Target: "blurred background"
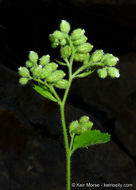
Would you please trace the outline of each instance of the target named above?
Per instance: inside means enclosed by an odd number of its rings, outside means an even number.
[[[36,1],[26,0],[0,0],[0,190],[65,190],[65,153],[58,106],[42,97],[33,91],[31,84],[23,87],[18,84],[19,77],[17,71],[19,66],[23,66],[28,56],[29,50],[35,50],[40,56],[50,53],[52,60],[59,57],[59,50],[52,50],[48,38],[49,34],[58,28],[60,21],[64,19],[70,22],[72,29],[79,27],[85,29],[89,42],[93,44],[95,49],[103,49],[105,53],[111,53],[121,59],[118,66],[121,75],[119,79],[108,79],[103,80],[99,78],[96,73],[93,76],[82,79],[75,80],[72,85],[66,107],[66,118],[68,123],[86,114],[91,118],[97,128],[103,131],[108,131],[112,136],[111,142],[103,145],[99,145],[82,150],[78,150],[73,156],[72,161],[72,183],[83,183],[102,184],[101,190],[106,189],[117,190],[121,187],[106,188],[102,187],[104,183],[121,184],[128,184],[121,189],[136,189],[136,0],[68,0],[40,0]],[[83,189],[93,190],[96,188],[92,187]],[[81,189],[83,188],[71,188],[74,189]]]

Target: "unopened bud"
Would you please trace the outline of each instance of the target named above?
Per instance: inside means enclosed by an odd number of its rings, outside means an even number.
[[[80,40],[78,39],[82,38],[83,34],[84,36],[85,30],[83,29],[78,28],[80,29],[76,29],[72,32],[71,36],[71,40]]]
[[[42,70],[40,77],[42,79],[44,79],[48,76],[54,71],[57,69],[58,65],[58,64],[51,62],[53,63],[50,63],[46,65],[45,66]]]
[[[105,63],[108,58],[111,58],[112,54],[106,53],[108,54],[105,54],[101,60],[102,63]]]
[[[36,78],[40,77],[42,70],[42,65],[41,67],[39,66],[38,66],[36,67],[32,70],[33,77]]]
[[[89,121],[89,117],[87,116],[82,116],[79,121],[79,123],[84,123]]]
[[[44,66],[44,65],[48,64],[50,60],[50,56],[49,55],[45,55],[41,57],[40,60],[40,65]]]
[[[60,45],[64,46],[65,44],[66,46],[66,42],[67,43],[65,38],[60,40]]]
[[[70,123],[69,130],[70,134],[75,133],[75,131],[78,127],[78,121],[76,120],[77,121],[73,121]]]
[[[80,123],[80,127],[83,128],[84,131],[86,128],[86,132],[88,129],[91,129],[93,125],[93,122],[89,121],[88,122]]]
[[[101,62],[108,66],[115,66],[119,60],[119,59],[111,54],[105,54],[102,59]]]
[[[112,56],[105,61],[106,65],[110,66],[114,66],[118,63],[119,59],[117,57],[113,56]]]
[[[57,70],[53,72],[47,77],[46,81],[47,79],[47,82],[52,83],[54,83],[62,79],[65,75],[65,73],[61,70]]]
[[[55,42],[55,38],[53,34],[49,34],[49,39],[51,42]]]
[[[93,45],[89,43],[86,43],[82,44],[77,47],[77,51],[81,53],[86,53],[90,52],[93,48]]]
[[[26,85],[29,79],[27,78],[21,78],[20,77],[19,82],[21,85]]]
[[[64,59],[68,58],[71,54],[71,47],[67,45],[65,47],[61,48],[61,57]]]
[[[51,47],[54,48],[55,48],[59,45],[59,41],[57,42],[51,43]]]
[[[97,72],[99,76],[99,77],[103,79],[107,77],[107,69],[105,68],[101,69],[100,68]]]
[[[104,54],[103,50],[97,50],[92,54],[91,59],[92,62],[97,62],[101,60]]]
[[[93,124],[91,121],[90,121],[83,123],[79,123],[79,127],[76,129],[75,130],[75,134],[78,134],[79,135],[86,132],[92,128]]]
[[[38,54],[36,52],[32,51],[30,51],[29,56],[29,60],[33,63],[37,63],[38,59]]]
[[[23,77],[30,77],[30,75],[29,70],[25,67],[19,67],[18,72],[19,70],[19,74]]]
[[[85,43],[87,40],[87,38],[84,34],[80,39],[76,40],[73,41],[74,46],[75,45],[79,45]]]
[[[53,35],[55,39],[58,39],[59,40],[64,38],[64,35],[61,31],[57,30],[55,31],[54,31]]]
[[[89,53],[75,53],[74,59],[76,60],[74,61],[81,62],[89,59],[90,55]]]
[[[78,135],[79,135],[83,133],[82,131],[83,131],[82,127],[78,126],[79,127],[75,129],[74,133]]]
[[[70,25],[67,21],[63,20],[62,20],[60,24],[60,29],[62,32],[69,33],[70,29]]]
[[[26,67],[30,68],[33,67],[34,64],[30,61],[26,61]]]
[[[108,75],[112,78],[119,78],[120,76],[119,70],[117,68],[113,67],[109,67],[108,70]]]
[[[62,89],[66,89],[68,85],[68,81],[64,79],[62,79],[58,81],[53,85],[56,87]]]

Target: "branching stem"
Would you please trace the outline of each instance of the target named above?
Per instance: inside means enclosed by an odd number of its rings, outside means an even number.
[[[67,58],[65,61],[67,65],[69,74],[68,86],[67,87],[64,94],[63,100],[61,101],[60,108],[61,115],[62,125],[64,137],[65,146],[66,152],[67,164],[66,162],[67,172],[67,190],[70,190],[71,188],[71,182],[70,184],[71,178],[70,162],[71,160],[71,148],[73,147],[71,147],[73,143],[73,139],[71,142],[70,147],[69,144],[67,130],[66,126],[65,117],[65,105],[67,98],[70,88],[72,81],[72,66],[74,58],[74,48],[68,35],[67,37],[68,41],[71,48],[72,53],[71,55],[70,62]]]

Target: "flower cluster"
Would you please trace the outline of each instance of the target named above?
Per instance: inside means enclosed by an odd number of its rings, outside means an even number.
[[[120,74],[119,75],[119,70],[117,68],[113,67],[118,63],[119,59],[111,54],[106,54],[101,58],[100,62],[103,64],[101,65],[105,68],[98,69],[97,72],[100,78],[104,78],[103,79],[107,77],[108,75],[112,78],[119,78]]]
[[[60,24],[60,30],[55,30],[51,35],[50,33],[49,38],[51,42],[52,47],[55,48],[60,45],[60,48],[61,56],[64,60],[68,58],[72,55],[72,48],[73,46],[74,56],[74,61],[79,62],[83,62],[84,65],[88,65],[88,67],[86,67],[86,71],[87,71],[92,67],[97,65],[97,72],[99,77],[105,79],[108,75],[112,78],[117,78],[120,76],[118,68],[113,67],[118,63],[119,59],[111,54],[104,54],[103,50],[98,50],[94,51],[91,55],[92,48],[93,50],[93,45],[87,42],[87,38],[85,35],[85,30],[80,28],[73,30],[70,35],[69,33],[71,28],[69,23],[67,21],[63,20],[62,20]]]
[[[74,134],[79,135],[86,132],[92,128],[93,124],[90,120],[89,122],[89,117],[87,116],[82,116],[79,121],[75,120],[77,121],[72,121],[70,124],[69,129],[70,135]]]
[[[70,60],[78,62],[83,62],[82,68],[78,70],[80,70],[77,75],[74,76],[75,78],[88,76],[93,71],[97,70],[98,76],[103,79],[109,76],[112,78],[117,78],[120,76],[119,71],[115,66],[118,64],[119,59],[111,54],[107,53],[106,54],[101,50],[97,50],[92,53],[89,53],[93,50],[93,45],[87,42],[87,38],[85,35],[85,30],[80,28],[75,29],[69,34],[71,28],[70,24],[66,21],[62,20],[59,26],[59,30],[55,30],[52,34],[48,35],[51,42],[51,47],[55,48],[60,45],[60,50],[61,58],[66,62],[64,63],[57,61],[60,65],[67,65],[71,62]],[[41,83],[45,85],[49,84],[62,89],[66,89],[68,85],[68,81],[64,78],[65,74],[63,70],[58,70],[58,65],[54,62],[50,62],[50,55],[45,55],[40,58],[36,52],[32,51],[29,54],[29,59],[26,63],[26,67],[19,67],[19,73],[21,77],[19,81],[21,85],[25,85],[30,80],[34,80]]]
[[[68,81],[65,79],[63,79],[65,75],[64,71],[56,69],[58,68],[58,64],[54,63],[55,62],[50,62],[50,57],[49,55],[45,55],[43,56],[39,59],[38,54],[32,50],[29,54],[29,59],[30,60],[26,61],[26,67],[21,67],[18,69],[21,77],[19,81],[21,85],[23,85],[27,84],[28,81],[32,79],[33,80],[39,82],[46,85],[47,84],[51,84],[58,88],[62,88],[62,89],[67,87]],[[38,59],[39,60],[39,64],[38,61]]]
[[[89,53],[92,49],[93,47],[94,46],[89,43],[85,42],[87,41],[87,37],[84,35],[85,31],[84,29],[80,29],[80,28],[73,30],[73,31],[70,36],[68,34],[70,30],[70,25],[67,21],[63,20],[62,20],[60,24],[60,30],[57,30],[53,32],[53,33],[49,35],[49,38],[51,42],[51,46],[54,48],[56,48],[59,44],[61,47],[61,57],[64,59],[71,57],[72,49],[70,44],[71,42],[74,49],[75,54],[74,55],[74,60],[77,61],[83,61],[87,60],[88,57],[89,59]]]

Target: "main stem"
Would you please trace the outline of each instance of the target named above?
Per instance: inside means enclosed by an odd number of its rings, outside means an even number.
[[[70,190],[70,177],[71,179],[70,170],[70,158],[69,145],[67,133],[65,119],[64,108],[64,104],[61,104],[60,107],[61,117],[63,130],[65,145],[66,151],[67,165],[66,163],[67,171],[67,190]]]
[[[63,131],[65,144],[66,153],[66,157],[67,161],[66,159],[67,176],[67,190],[70,190],[71,188],[71,173],[70,166],[71,150],[69,144],[69,142],[67,132],[65,118],[65,105],[69,91],[72,81],[72,67],[74,56],[74,48],[70,39],[68,35],[67,34],[67,38],[72,51],[72,55],[70,59],[70,63],[67,59],[65,61],[68,67],[69,71],[69,78],[68,87],[67,87],[65,92],[64,95],[63,99],[60,104],[60,109],[62,124]]]
[[[66,159],[67,164],[66,162],[67,174],[67,190],[70,190],[71,188],[71,182],[70,184],[71,178],[70,163],[70,159],[71,155],[70,151],[68,138],[66,126],[65,117],[65,104],[68,94],[71,84],[72,80],[71,73],[71,68],[69,65],[69,77],[70,75],[69,80],[68,86],[67,88],[64,95],[63,100],[60,105],[61,118],[62,122],[63,131],[65,144],[66,152],[66,157],[67,161]]]

